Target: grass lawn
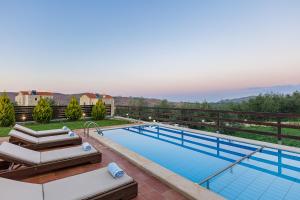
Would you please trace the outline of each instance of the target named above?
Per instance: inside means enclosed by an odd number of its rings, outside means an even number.
[[[82,129],[84,124],[87,121],[83,120],[79,120],[77,121],[67,121],[51,122],[47,124],[29,123],[25,124],[24,126],[25,126],[32,129],[37,131],[41,130],[56,129],[61,128],[64,126],[66,126],[73,130],[74,129]],[[107,120],[94,121],[101,127],[106,126],[119,125],[131,123],[130,122],[125,120],[109,119],[105,119]],[[0,137],[4,137],[8,135],[8,134],[11,129],[10,127],[0,127]]]
[[[276,143],[277,145],[277,138],[275,137],[256,134],[244,132],[235,131],[237,132],[231,131],[227,131],[223,134],[239,137],[256,140],[273,143]],[[243,129],[253,130],[264,131],[274,133],[275,136],[276,136],[277,132],[277,128],[275,127],[254,126],[253,126],[249,126],[251,127],[243,127]],[[287,139],[283,138],[285,139],[282,139],[282,144],[285,145],[291,146],[300,147],[300,140]],[[287,128],[282,128],[282,134],[300,136],[300,130]],[[211,128],[204,128],[203,130],[211,132],[215,132],[215,130]]]

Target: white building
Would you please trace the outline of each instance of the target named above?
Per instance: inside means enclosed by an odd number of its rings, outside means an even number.
[[[53,93],[49,92],[38,92],[35,90],[31,90],[33,91],[20,91],[16,97],[15,96],[15,100],[17,104],[17,105],[22,106],[36,106],[38,102],[41,98],[44,98],[53,99]]]
[[[91,93],[86,93],[80,97],[80,105],[95,105],[100,98],[104,104],[107,105],[111,105],[111,114],[113,117],[115,108],[114,101],[113,97],[109,95],[103,95]]]

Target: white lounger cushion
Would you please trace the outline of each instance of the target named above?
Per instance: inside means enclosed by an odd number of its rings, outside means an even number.
[[[96,170],[89,172],[69,177],[57,180],[47,183],[43,185],[44,193],[44,200],[56,200],[60,199],[67,200],[78,200],[83,199],[107,192],[111,190],[127,184],[134,180],[126,174],[121,178],[115,179],[110,175],[106,168],[101,168],[103,169]]]
[[[40,184],[34,184],[11,180],[10,179],[0,178],[0,199],[3,200],[22,200],[20,199],[29,200],[43,200],[43,186]]]
[[[52,142],[57,142],[62,141],[71,140],[79,138],[78,134],[73,137],[70,137],[68,134],[52,136],[48,136],[37,138],[21,132],[15,130],[11,130],[9,134],[9,136],[12,136],[26,141],[35,144],[42,144]]]
[[[12,129],[9,133],[9,136],[13,136],[17,138],[19,138],[26,141],[31,143],[38,144],[39,140],[38,138],[31,136],[27,134],[23,133],[19,131],[13,130]]]
[[[24,126],[18,125],[20,124],[15,124],[15,126],[13,128],[16,130],[23,132],[25,132],[31,135],[35,135],[36,133],[37,132]]]
[[[41,163],[45,163],[49,162],[58,161],[64,159],[74,158],[76,157],[93,154],[98,152],[93,146],[91,150],[92,151],[84,151],[82,147],[83,146],[75,146],[77,147],[72,147],[68,148],[53,150],[51,151],[41,152]]]
[[[78,157],[80,157],[84,155],[89,155],[97,152],[97,151],[93,146],[91,151],[83,151],[82,146],[78,146],[60,149],[42,152],[27,149],[23,147],[13,144],[7,142],[3,142],[0,146],[0,155],[7,156],[8,156],[16,160],[20,160],[24,163],[33,165],[40,164],[67,159]]]
[[[39,145],[40,144],[52,142],[56,142],[69,140],[73,140],[79,138],[79,136],[78,135],[72,136],[72,137],[67,134],[62,135],[50,136],[42,137],[38,138]]]
[[[56,129],[40,131],[35,131],[26,127],[22,126],[18,124],[17,123],[14,127],[14,129],[19,131],[22,132],[26,133],[33,136],[41,136],[46,135],[44,136],[51,134],[65,134],[63,133],[67,134],[68,132],[68,130],[60,129]]]
[[[40,157],[41,153],[39,152],[24,148],[20,146],[6,142],[3,142],[0,146],[0,155],[7,156],[8,156],[15,159],[15,160],[19,160],[23,162],[23,163],[35,165],[36,164],[40,164]]]
[[[122,178],[115,179],[110,175],[106,168],[102,168],[100,169],[77,175],[53,181],[49,182],[45,184],[35,184],[23,182],[2,178],[0,178],[0,200],[19,200],[23,199],[28,200],[79,200],[88,198],[104,193],[122,186],[127,184],[133,182],[133,179],[125,174]]]
[[[37,131],[37,135],[41,136],[45,135],[54,134],[66,134],[70,131],[62,129],[61,129],[53,129],[49,130]]]

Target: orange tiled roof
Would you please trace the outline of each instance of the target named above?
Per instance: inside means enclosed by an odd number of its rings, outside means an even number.
[[[96,94],[90,93],[85,93],[85,95],[92,99],[96,99],[97,98]]]
[[[103,98],[108,99],[112,99],[113,97],[109,95],[103,95]]]
[[[103,93],[103,95],[99,95],[92,93],[85,93],[85,95],[92,99],[96,99],[100,98],[107,99],[112,99],[112,96],[108,95],[104,95]]]
[[[49,92],[38,92],[35,94],[39,95],[44,96],[53,96],[53,93]],[[19,92],[23,95],[30,95],[33,93],[30,91],[21,91]]]
[[[21,91],[19,92],[23,95],[29,95],[30,94],[29,91]]]

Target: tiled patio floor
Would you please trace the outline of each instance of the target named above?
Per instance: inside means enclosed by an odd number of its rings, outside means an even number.
[[[138,196],[135,200],[181,200],[186,198],[166,185],[161,182],[155,178],[147,174],[120,156],[116,153],[106,147],[102,145],[96,140],[92,138],[84,138],[84,140],[92,144],[99,150],[102,152],[102,162],[99,164],[93,164],[67,169],[38,176],[32,177],[23,181],[35,183],[44,183],[53,180],[81,173],[102,167],[106,166],[110,162],[115,162],[119,164],[126,172],[138,182]],[[81,132],[80,130],[76,133]]]

